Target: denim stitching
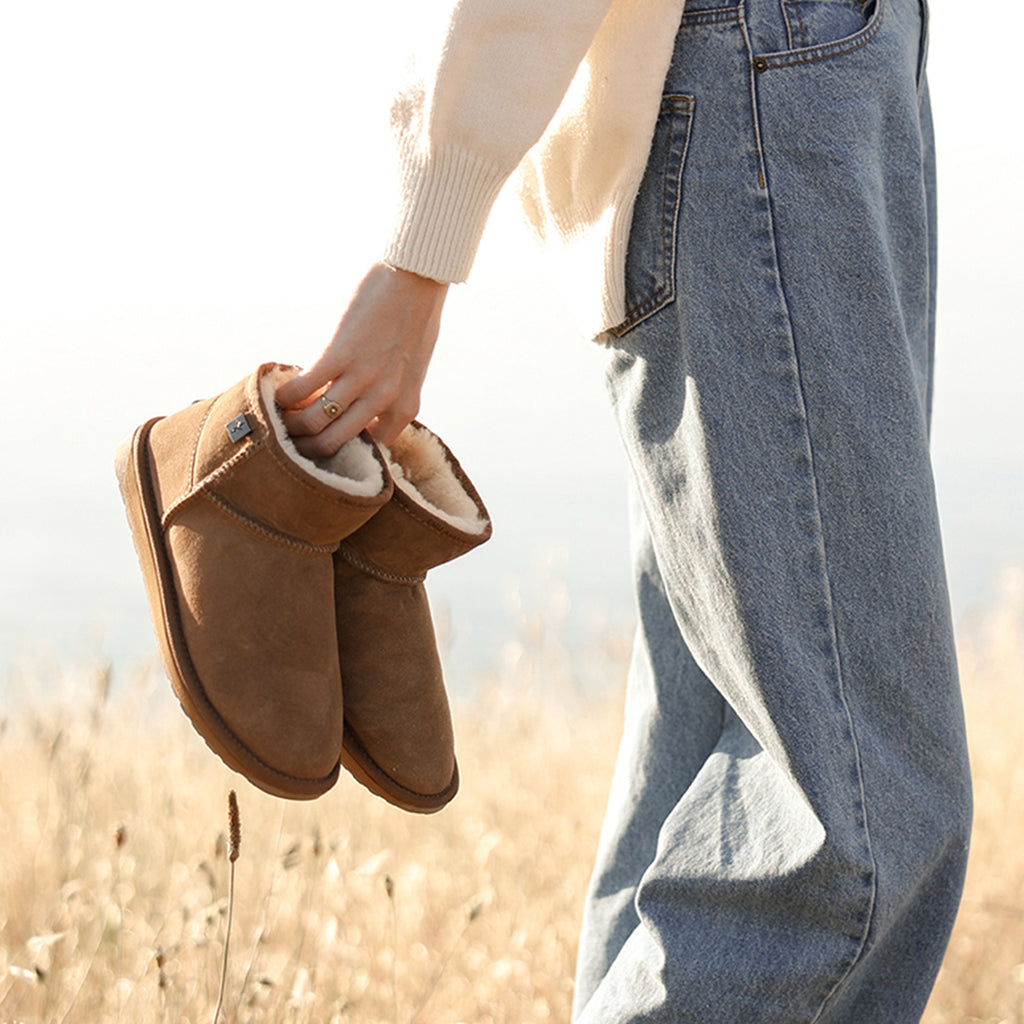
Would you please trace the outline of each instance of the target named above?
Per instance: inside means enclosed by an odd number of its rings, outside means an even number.
[[[847,735],[852,746],[856,789],[859,799],[860,825],[868,861],[871,866],[868,899],[858,946],[845,971],[841,972],[832,988],[825,996],[811,1023],[820,1022],[832,999],[864,956],[877,902],[878,869],[874,854],[869,822],[860,746],[844,682],[844,669],[838,642],[838,625],[835,614],[835,603],[828,563],[828,551],[821,518],[820,497],[814,463],[814,452],[798,355],[782,278],[778,282],[785,311],[801,406],[801,417],[809,467],[817,531],[829,644],[834,665],[838,696],[845,718]],[[752,71],[760,73],[772,68],[791,66],[818,61],[860,49],[877,36],[883,20],[885,0],[881,0],[874,20],[856,35],[835,43],[784,56],[761,55],[753,60]],[[768,190],[767,195],[772,241],[777,267],[778,253],[774,231],[774,219],[771,215],[771,194]]]
[[[682,18],[682,24],[688,27],[696,25],[721,23],[738,20],[740,7],[713,10],[688,13],[684,11]]]
[[[805,48],[807,44],[806,30],[799,7],[790,0],[783,0],[783,12],[787,27],[787,33],[789,37],[789,45],[791,49]],[[794,39],[792,21],[797,23],[799,40]]]
[[[859,32],[843,40],[837,42],[790,53],[783,53],[759,55],[754,61],[754,68],[759,74],[773,69],[800,65],[824,60],[854,52],[870,43],[877,35],[882,25],[885,9],[885,0],[879,0],[878,10],[872,22]]]
[[[630,308],[622,322],[608,331],[614,336],[621,337],[636,325],[673,300],[675,295],[675,254],[682,193],[682,177],[688,151],[695,103],[694,98],[681,95],[663,96],[660,115],[669,117],[668,127],[669,139],[666,148],[662,178],[663,183],[661,236],[662,244],[660,273],[664,282],[638,304]],[[671,166],[678,150],[678,171],[671,174]],[[681,145],[677,145],[677,135],[682,132]],[[685,118],[685,124],[680,123]]]
[[[762,146],[758,113],[756,89],[756,74],[757,66],[752,54],[752,46],[745,19],[740,17],[739,26],[749,64],[748,81],[753,139],[758,171],[758,182],[760,190],[765,190],[767,186],[766,166]]]
[[[806,397],[789,304],[779,269],[778,249],[770,191],[766,191],[769,236],[773,255],[774,273],[782,306],[782,317],[789,344],[782,355],[793,364],[792,370],[799,403],[797,414],[805,452],[803,459],[811,488],[810,509],[815,519],[813,533],[816,544],[817,570],[821,577],[824,638],[833,668],[836,691],[853,757],[853,781],[858,795],[859,825],[870,870],[865,879],[869,888],[863,920],[853,923],[860,931],[857,947],[845,970],[841,968],[835,983],[824,997],[810,1024],[820,1022],[831,1000],[864,956],[873,922],[877,900],[878,871],[871,836],[860,745],[844,682],[845,673],[839,646],[838,629],[829,563],[828,550],[821,511],[821,497],[815,465],[814,445],[811,436]]]

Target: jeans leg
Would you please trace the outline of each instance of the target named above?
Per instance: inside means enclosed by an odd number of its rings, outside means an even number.
[[[627,685],[623,733],[596,862],[584,911],[575,992],[575,1006],[582,1009],[640,921],[635,908],[636,891],[644,873],[655,857],[661,826],[691,784],[721,737],[727,706],[694,661],[676,625],[651,542],[651,536],[640,502],[633,494],[631,526],[638,624]]]
[[[876,0],[869,3],[690,0],[666,86],[668,99],[637,209],[626,270],[636,313],[610,339],[609,383],[668,605],[678,640],[656,644],[686,650],[726,705],[719,736],[697,772],[679,775],[672,754],[644,766],[649,778],[688,778],[688,784],[659,825],[654,851],[631,895],[636,924],[598,976],[589,974],[577,1013],[580,1022],[908,1022],[920,1018],[960,899],[970,815],[967,757],[927,442],[931,387],[934,213],[930,134],[920,61],[923,21],[920,0]],[[625,836],[632,822],[622,800],[612,802],[605,837]],[[612,878],[616,842],[607,837],[601,876]],[[602,943],[585,935],[584,954]]]

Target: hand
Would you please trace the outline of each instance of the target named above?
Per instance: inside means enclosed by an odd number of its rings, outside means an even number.
[[[277,400],[284,410],[284,424],[301,453],[312,459],[329,456],[365,428],[382,444],[390,444],[418,412],[422,386],[439,331],[440,318],[449,285],[376,263],[360,282],[330,342],[311,367],[282,385],[277,392]],[[323,396],[342,410],[332,418],[324,408]]]

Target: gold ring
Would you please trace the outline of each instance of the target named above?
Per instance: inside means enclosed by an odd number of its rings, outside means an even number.
[[[343,411],[339,404],[328,398],[326,393],[321,396],[321,405],[326,415],[333,420]]]

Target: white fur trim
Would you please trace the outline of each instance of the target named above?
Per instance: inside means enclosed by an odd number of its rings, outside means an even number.
[[[338,452],[328,458],[314,461],[301,454],[287,433],[275,399],[277,387],[296,374],[295,369],[279,366],[265,373],[260,382],[261,395],[276,437],[285,453],[305,472],[332,488],[352,496],[371,497],[379,494],[385,488],[384,472],[369,443],[359,436],[345,443]]]
[[[464,533],[480,536],[488,530],[489,523],[482,510],[455,475],[444,449],[438,438],[425,427],[409,424],[389,449],[382,447],[387,457],[395,486],[435,516]]]

